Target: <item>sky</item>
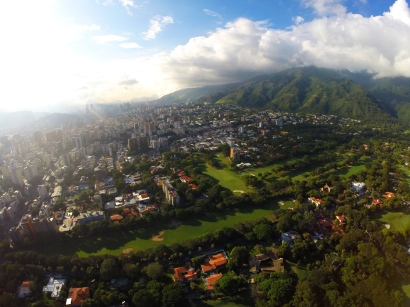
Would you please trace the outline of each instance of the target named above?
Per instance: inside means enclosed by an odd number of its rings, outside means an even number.
[[[121,103],[153,100],[171,92],[184,88],[244,81],[257,75],[275,73],[289,68],[313,65],[320,67],[358,71],[366,70],[375,73],[377,77],[410,76],[410,8],[405,0],[196,0],[21,0],[17,1],[0,1],[0,111],[35,110],[54,111],[67,106],[81,107],[91,103]]]

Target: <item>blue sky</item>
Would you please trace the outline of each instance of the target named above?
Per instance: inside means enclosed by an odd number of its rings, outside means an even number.
[[[272,73],[293,67],[309,65],[339,69],[368,70],[380,76],[410,75],[410,15],[410,11],[406,0],[229,0],[224,1],[128,0],[44,0],[40,1],[22,0],[14,3],[4,1],[0,3],[0,35],[3,39],[0,55],[0,81],[3,89],[0,93],[0,110],[38,109],[53,110],[62,105],[83,105],[87,103],[109,103],[151,100],[181,88],[242,81],[259,74]]]

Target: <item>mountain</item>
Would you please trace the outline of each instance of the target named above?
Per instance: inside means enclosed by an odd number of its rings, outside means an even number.
[[[234,88],[242,83],[235,83],[233,84],[217,85],[213,86],[209,86],[194,88],[183,89],[166,95],[157,100],[153,101],[156,103],[168,103],[172,104],[177,103],[184,103],[188,101],[191,102],[196,100],[202,97],[218,91]]]
[[[292,112],[329,114],[358,119],[391,119],[395,114],[394,110],[387,104],[376,98],[369,90],[347,78],[341,72],[327,69],[321,69],[314,67],[307,67],[287,70],[279,73],[257,77],[235,87],[225,88],[207,95],[198,99],[197,102],[203,102],[238,105],[245,107],[260,107]]]
[[[8,129],[13,128],[27,124],[28,124],[46,115],[47,113],[42,112],[20,111],[18,112],[17,112],[0,113],[0,129]]]

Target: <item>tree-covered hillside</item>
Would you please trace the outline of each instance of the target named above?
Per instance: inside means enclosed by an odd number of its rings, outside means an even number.
[[[305,113],[313,113],[330,114],[359,119],[390,119],[392,115],[388,108],[363,87],[346,78],[342,78],[340,72],[312,67],[305,68],[293,69],[267,76],[260,76],[233,89],[227,89],[213,93],[198,100],[200,102],[221,103],[232,104],[249,107],[265,107],[285,111]]]

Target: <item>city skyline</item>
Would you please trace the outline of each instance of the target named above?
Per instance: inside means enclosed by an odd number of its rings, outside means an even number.
[[[4,46],[0,52],[0,81],[4,89],[0,94],[0,111],[31,110],[48,110],[63,105],[82,105],[96,103],[111,103],[148,101],[182,88],[243,81],[260,74],[273,73],[289,68],[309,65],[354,71],[367,70],[380,76],[409,76],[410,11],[406,0],[389,1],[343,0],[257,1],[202,1],[186,4],[182,2],[114,0],[102,1],[49,1],[36,2],[0,3],[0,32],[4,40]]]

